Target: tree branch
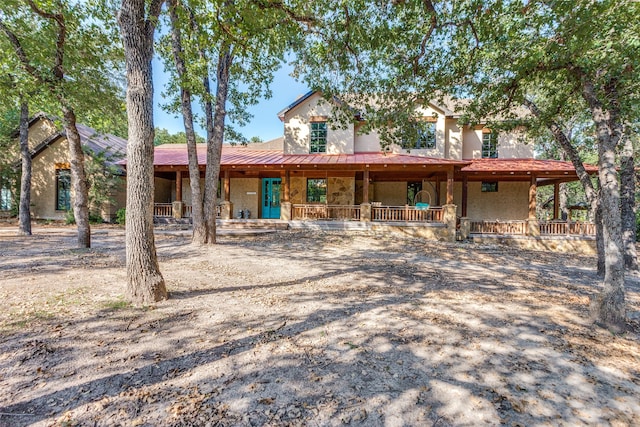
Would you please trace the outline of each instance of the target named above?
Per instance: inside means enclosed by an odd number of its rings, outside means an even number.
[[[50,13],[41,9],[31,0],[26,0],[31,9],[39,16],[45,19],[55,21],[58,28],[56,44],[55,58],[54,61],[53,72],[57,80],[61,80],[64,76],[64,70],[63,66],[64,58],[64,48],[66,37],[66,29],[65,18],[62,13]]]

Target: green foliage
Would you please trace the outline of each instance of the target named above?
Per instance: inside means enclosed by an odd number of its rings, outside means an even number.
[[[179,132],[175,134],[171,134],[167,129],[161,128],[155,128],[155,132],[154,143],[155,146],[166,144],[186,144],[186,136],[185,132]],[[206,143],[205,139],[201,136],[196,134],[196,143]]]
[[[99,213],[91,212],[89,214],[89,222],[92,224],[101,224],[104,222],[102,217]],[[76,222],[73,210],[68,210],[65,214],[65,224],[68,225],[74,225],[77,223]]]
[[[115,222],[118,224],[123,225],[125,225],[126,221],[126,208],[123,207],[123,208],[118,209],[116,212],[116,218]]]
[[[122,187],[123,181],[121,175],[121,169],[113,163],[121,159],[121,156],[110,153],[106,151],[96,153],[86,147],[82,147],[85,153],[85,170],[88,182],[89,210],[90,223],[93,217],[95,221],[99,217],[102,223],[101,211],[106,205],[113,202],[113,195]]]

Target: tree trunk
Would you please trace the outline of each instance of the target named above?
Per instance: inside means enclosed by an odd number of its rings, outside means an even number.
[[[558,202],[560,214],[560,218],[563,220],[569,220],[568,198],[567,193],[567,187],[566,183],[561,183],[558,190],[559,198]],[[567,160],[567,155],[565,150],[561,150],[560,155],[560,160],[565,161]]]
[[[604,87],[610,103],[608,107],[604,107],[597,95],[597,91],[593,84],[587,77],[582,75],[582,90],[583,96],[589,106],[596,127],[598,141],[600,197],[600,202],[603,231],[605,255],[605,272],[602,291],[591,300],[591,312],[596,322],[614,332],[623,332],[626,328],[626,321],[624,249],[621,226],[620,201],[620,187],[615,163],[617,145],[623,133],[621,124],[617,120],[618,116],[615,106],[615,85]]]
[[[201,245],[207,243],[207,230],[205,224],[203,212],[203,198],[200,183],[200,174],[197,151],[196,138],[193,123],[192,100],[191,91],[185,88],[185,82],[187,73],[183,55],[181,33],[176,9],[177,5],[176,0],[169,0],[169,11],[172,29],[172,48],[178,79],[181,85],[181,105],[187,143],[191,195],[192,201],[192,214],[191,218],[193,227],[192,242]]]
[[[596,235],[597,261],[597,276],[604,279],[605,273],[605,255],[604,230],[602,214],[602,210],[599,204],[595,211],[595,217],[594,221],[596,228]]]
[[[574,167],[585,192],[586,199],[590,206],[591,212],[595,212],[596,224],[596,239],[597,255],[598,259],[597,264],[597,271],[599,276],[604,276],[605,255],[602,228],[602,221],[599,219],[598,212],[600,204],[600,198],[599,194],[594,187],[591,178],[587,172],[579,155],[577,150],[558,123],[552,120],[549,120],[544,123],[554,136],[554,138],[569,158]],[[525,98],[524,104],[537,118],[541,117],[540,111],[535,103]]]
[[[221,48],[218,59],[217,70],[217,82],[215,104],[215,110],[212,124],[207,126],[207,161],[205,181],[204,208],[205,223],[207,229],[208,243],[212,244],[216,243],[216,216],[217,194],[219,184],[220,164],[226,114],[226,104],[228,92],[228,86],[230,74],[230,69],[233,59],[230,46],[226,45]],[[209,116],[207,116],[208,125],[210,123]],[[209,105],[209,113],[211,109],[209,100]]]
[[[69,152],[71,171],[71,182],[73,190],[73,211],[78,233],[77,244],[79,248],[87,248],[91,247],[91,237],[88,210],[88,191],[87,182],[84,165],[84,153],[82,149],[81,139],[76,126],[76,117],[74,111],[69,107],[63,104],[63,119],[64,127],[69,147]]]
[[[21,172],[21,185],[19,211],[19,235],[32,235],[31,224],[31,216],[30,212],[31,194],[32,165],[28,142],[29,122],[29,110],[27,102],[23,101],[21,104],[20,128],[19,138],[20,138]]]
[[[632,139],[624,135],[624,143],[620,157],[621,206],[622,234],[623,234],[624,254],[625,267],[629,269],[637,270],[638,268],[636,245],[636,226],[635,187],[634,152]]]
[[[126,238],[127,296],[133,303],[148,304],[167,298],[165,283],[158,265],[153,229],[154,173],[153,164],[154,148],[153,99],[152,68],[154,24],[160,11],[161,2],[151,2],[148,21],[145,15],[145,0],[122,0],[120,12],[118,17],[124,47],[128,87],[126,96],[128,120],[127,171]]]

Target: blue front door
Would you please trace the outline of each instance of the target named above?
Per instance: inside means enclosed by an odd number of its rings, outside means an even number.
[[[280,218],[280,198],[281,178],[263,178],[262,183],[262,217],[266,219],[271,218]]]

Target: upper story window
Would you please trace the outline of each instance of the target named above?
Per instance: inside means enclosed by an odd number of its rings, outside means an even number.
[[[317,121],[310,124],[311,128],[310,131],[310,153],[325,153],[327,146],[327,121]]]
[[[482,144],[482,158],[498,158],[498,150],[497,148],[498,144],[497,137],[497,133],[493,132],[489,133],[483,133]]]
[[[420,148],[431,149],[436,147],[436,122],[422,122],[418,124],[417,139],[415,148]]]
[[[430,120],[428,121],[418,121],[414,122],[403,131],[402,140],[402,147],[406,149],[432,149],[436,147],[436,122]]]
[[[71,175],[69,169],[56,169],[56,210],[70,210],[71,206]]]

